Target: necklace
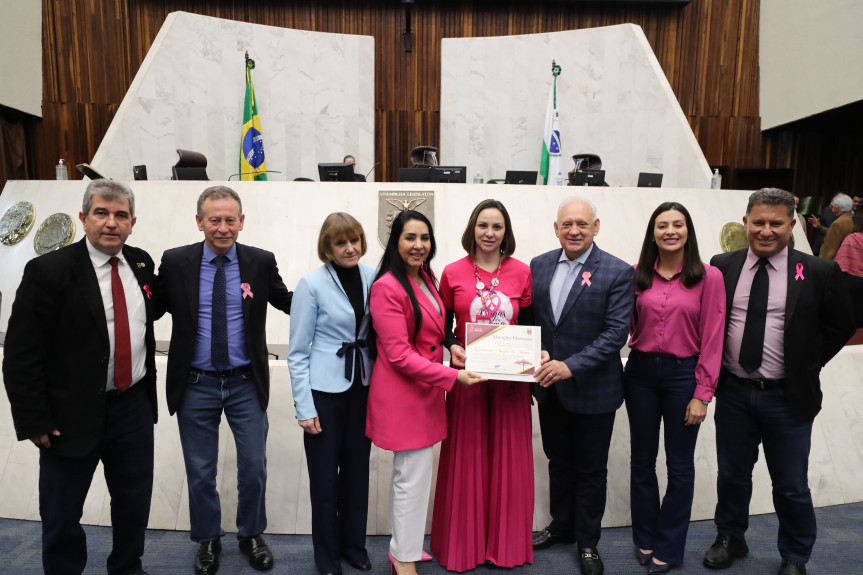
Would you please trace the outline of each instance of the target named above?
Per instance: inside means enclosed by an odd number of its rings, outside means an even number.
[[[473,264],[476,282],[477,295],[481,303],[481,308],[478,316],[486,317],[490,317],[500,308],[500,298],[497,293],[496,289],[500,284],[499,278],[501,274],[501,262],[499,262],[495,275],[490,282],[491,286],[488,286],[479,278],[478,267],[475,262]]]

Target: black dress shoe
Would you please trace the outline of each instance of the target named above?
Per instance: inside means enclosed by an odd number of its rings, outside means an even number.
[[[601,558],[596,549],[592,548],[581,548],[579,551],[579,556],[582,575],[602,575],[604,571],[604,566]]]
[[[547,527],[539,531],[533,532],[532,537],[532,545],[534,550],[538,550],[547,548],[557,543],[574,543],[574,538],[557,535],[549,531]]]
[[[806,575],[806,569],[805,564],[794,561],[783,559],[782,563],[777,575]]]
[[[718,535],[715,541],[705,554],[703,561],[704,566],[714,569],[724,569],[730,567],[733,563],[735,559],[745,557],[749,552],[746,542],[727,535]]]
[[[261,535],[258,535],[251,538],[240,540],[239,545],[240,551],[244,554],[248,556],[250,566],[257,570],[268,570],[272,568],[274,564],[273,555]]]
[[[351,559],[344,555],[344,559],[352,568],[362,571],[368,571],[372,569],[372,565],[369,559],[365,559],[364,561],[355,561]]]
[[[216,539],[203,542],[200,545],[195,558],[195,571],[196,575],[211,575],[217,573],[219,566],[219,555],[222,550],[220,539]]]

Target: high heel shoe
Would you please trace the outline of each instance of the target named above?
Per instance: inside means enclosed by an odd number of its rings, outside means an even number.
[[[415,563],[404,563],[399,561],[395,559],[391,552],[387,553],[391,564],[391,575],[399,575],[398,568],[397,570],[396,564],[397,562],[402,564],[413,565]],[[428,554],[424,552],[423,553],[423,559],[420,559],[424,561],[430,560],[430,555],[428,560],[424,558]],[[414,574],[416,571],[414,568]]]
[[[432,555],[423,550],[421,553],[421,556],[420,561],[423,562],[430,561],[433,559]]]

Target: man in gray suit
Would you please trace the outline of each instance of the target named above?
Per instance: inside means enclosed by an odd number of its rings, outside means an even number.
[[[607,463],[615,413],[623,402],[621,350],[627,340],[634,300],[634,270],[632,266],[601,250],[593,241],[600,228],[595,206],[585,199],[573,198],[561,203],[554,229],[562,247],[533,258],[530,265],[533,279],[533,297],[536,323],[541,326],[544,363],[537,374],[533,392],[537,399],[544,452],[549,460],[550,506],[551,524],[533,535],[533,549],[542,549],[559,542],[577,542],[581,569],[584,575],[601,575],[605,569],[597,549],[606,499]]]

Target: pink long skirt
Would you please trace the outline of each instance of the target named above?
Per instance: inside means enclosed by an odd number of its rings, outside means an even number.
[[[442,444],[437,479],[431,536],[431,550],[447,570],[461,572],[472,569],[488,560],[501,567],[511,567],[533,562],[532,535],[534,496],[533,460],[531,430],[530,383],[490,381],[467,388],[457,385],[447,396],[448,435]]]

